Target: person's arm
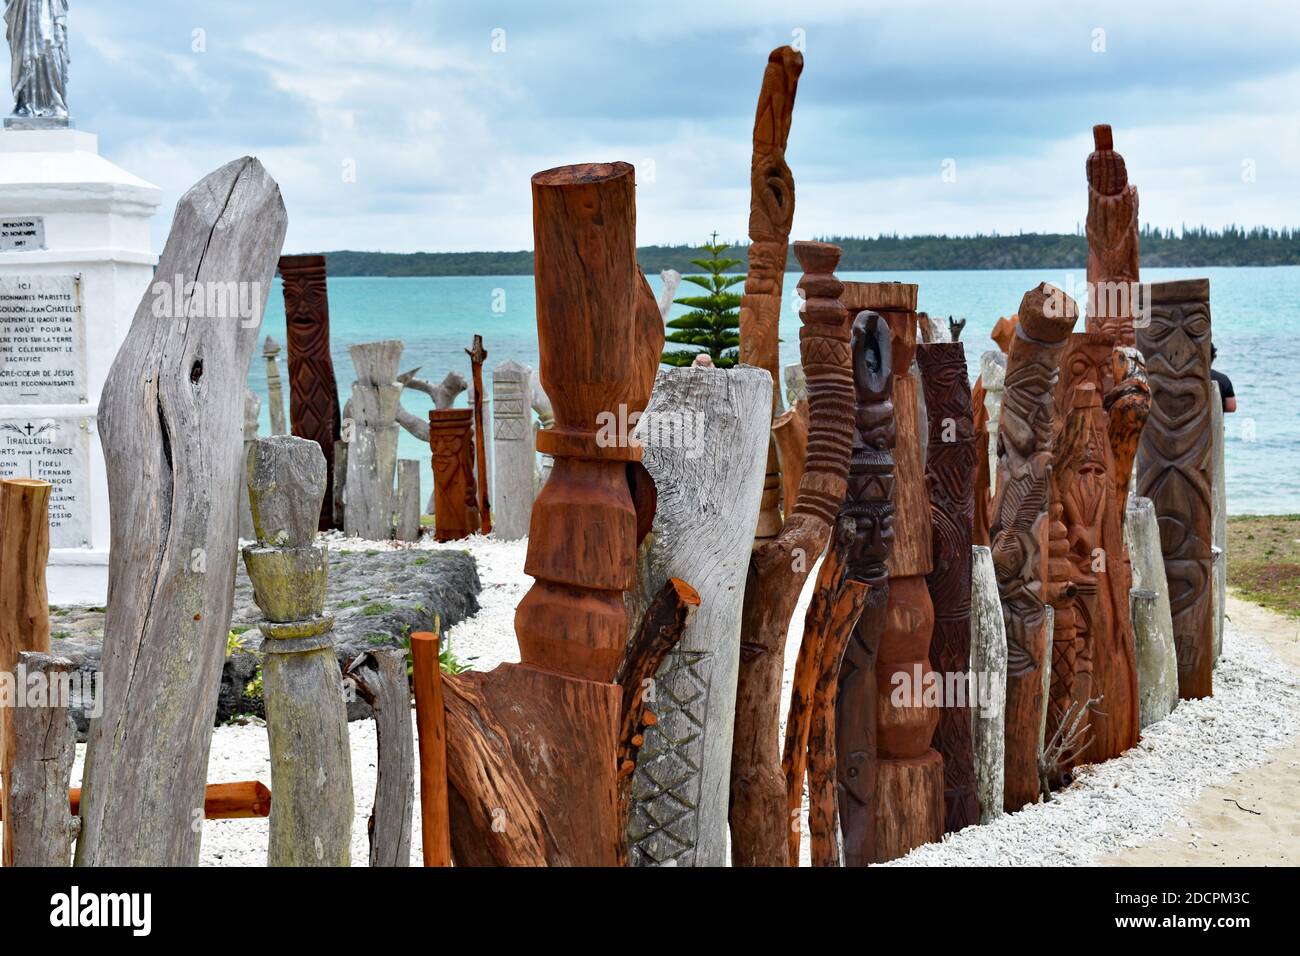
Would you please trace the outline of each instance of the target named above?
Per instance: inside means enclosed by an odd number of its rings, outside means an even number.
[[[1224,398],[1224,413],[1232,413],[1237,411],[1237,400],[1234,394]]]

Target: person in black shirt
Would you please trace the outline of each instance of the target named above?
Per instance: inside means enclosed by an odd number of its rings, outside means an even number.
[[[1224,413],[1234,413],[1237,409],[1237,402],[1234,389],[1230,378],[1224,373],[1211,367],[1210,373],[1212,380],[1219,384]],[[1217,355],[1217,347],[1212,344],[1211,353],[1212,364]]]

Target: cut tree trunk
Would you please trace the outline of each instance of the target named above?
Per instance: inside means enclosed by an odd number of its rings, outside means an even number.
[[[212,729],[233,604],[237,522],[235,505],[243,472],[241,422],[244,384],[287,222],[278,187],[255,159],[243,158],[212,173],[182,197],[157,274],[182,277],[185,283],[245,283],[261,292],[252,321],[187,321],[185,314],[158,316],[153,294],[146,293],[104,384],[99,410],[99,430],[105,455],[113,530],[103,648],[103,714],[89,732],[78,865],[196,865],[201,837],[191,822],[202,807]]]

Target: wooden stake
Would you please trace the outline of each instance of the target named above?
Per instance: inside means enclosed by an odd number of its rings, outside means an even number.
[[[420,765],[420,796],[424,863],[426,867],[445,867],[452,865],[449,822],[446,720],[439,656],[439,636],[433,633],[420,632],[410,635]]]
[[[486,449],[483,380],[482,368],[488,354],[483,345],[482,336],[475,334],[472,348],[465,350],[472,363],[474,430],[477,470],[477,489],[479,518],[482,535],[490,534],[492,527],[488,467]]]

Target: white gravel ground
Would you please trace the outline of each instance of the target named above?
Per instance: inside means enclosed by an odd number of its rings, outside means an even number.
[[[919,849],[894,865],[1089,865],[1111,853],[1146,842],[1183,817],[1183,809],[1196,798],[1202,788],[1267,760],[1270,752],[1300,732],[1300,677],[1283,665],[1266,646],[1229,623],[1225,630],[1223,655],[1215,675],[1215,697],[1181,704],[1169,718],[1145,730],[1140,745],[1121,757],[1080,773],[1080,779],[1054,799]],[[450,629],[445,636],[455,656],[481,671],[518,658],[513,629],[514,608],[532,581],[523,571],[526,542],[503,542],[477,537],[449,544],[421,543],[418,548],[468,549],[477,558],[483,587],[480,613]],[[214,731],[208,778],[212,782],[256,779],[271,784],[265,728],[255,721],[245,726],[223,726]],[[201,863],[220,866],[264,866],[268,831],[264,820],[209,821],[204,826]],[[352,865],[367,864],[366,823],[373,800],[376,770],[374,722],[363,721],[350,724],[356,809]],[[795,612],[788,642],[784,693],[787,699],[804,616],[816,568]],[[382,543],[360,543],[329,535],[330,547],[390,547]],[[413,823],[412,863],[420,864],[418,808]],[[73,785],[79,783],[84,747],[79,747]]]

